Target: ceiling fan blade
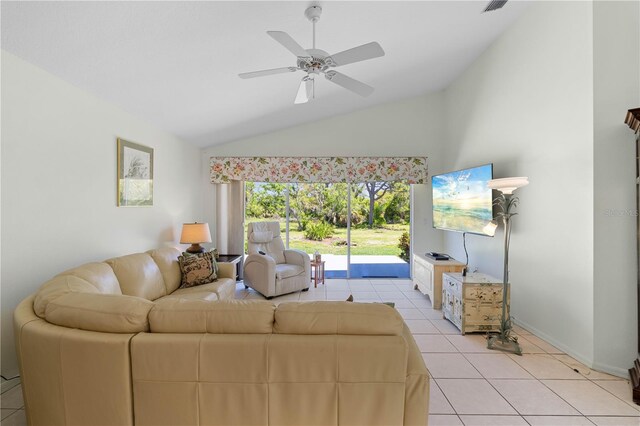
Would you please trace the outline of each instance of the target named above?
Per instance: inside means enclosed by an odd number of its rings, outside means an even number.
[[[483,11],[483,13],[499,9],[503,7],[507,2],[509,0],[491,0],[488,5],[487,5]]]
[[[267,31],[267,34],[277,41],[287,49],[291,52],[298,57],[308,57],[310,56],[305,49],[300,46],[292,37],[285,32],[279,31]]]
[[[299,104],[308,102],[311,98],[312,94],[312,90],[313,80],[307,76],[303,78],[300,84],[294,103]]]
[[[366,44],[343,51],[330,56],[331,59],[336,66],[340,66],[348,64],[384,56],[385,53],[381,46],[376,42],[371,42]]]
[[[364,97],[370,96],[369,95],[374,92],[374,88],[370,86],[336,71],[331,70],[325,73],[325,77],[330,81],[340,86]]]
[[[263,70],[238,74],[239,78],[245,79],[277,74],[289,72],[294,72],[298,70],[296,67],[283,67],[279,68]]]

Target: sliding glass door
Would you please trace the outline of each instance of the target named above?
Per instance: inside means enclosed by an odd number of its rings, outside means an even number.
[[[410,222],[410,185],[396,182],[371,182],[352,185],[351,210],[351,235],[350,278],[410,278],[409,258]]]
[[[245,209],[244,232],[244,253],[247,254],[247,226],[249,222],[270,221],[276,221],[280,223],[281,232],[286,232],[287,221],[286,218],[287,188],[287,184],[264,182],[245,182]]]
[[[348,261],[347,257],[348,245],[348,183],[316,183],[310,184],[294,183],[289,185],[289,247],[293,249],[300,249],[312,255],[317,251],[321,254],[325,264],[326,275],[330,278],[346,278],[348,273]]]
[[[279,220],[286,247],[303,250],[312,256],[317,250],[323,257],[327,278],[408,278],[410,274],[408,259],[409,247],[410,207],[410,186],[402,183],[381,182],[356,184],[338,183],[301,183],[279,184],[259,182],[246,182],[246,223],[254,221]]]

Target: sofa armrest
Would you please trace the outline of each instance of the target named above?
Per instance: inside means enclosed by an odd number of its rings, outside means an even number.
[[[45,318],[48,322],[65,327],[76,328],[84,330],[111,333],[133,333],[149,330],[148,314],[155,304],[151,301],[138,297],[123,295],[84,293],[69,293],[55,299],[48,304],[45,311]]]
[[[235,280],[236,278],[236,265],[232,263],[226,262],[218,262],[218,275],[217,273],[218,278],[230,278]]]

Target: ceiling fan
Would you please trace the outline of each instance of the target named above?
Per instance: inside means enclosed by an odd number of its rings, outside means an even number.
[[[321,6],[311,6],[305,10],[305,15],[313,25],[313,48],[304,50],[287,32],[277,31],[267,31],[267,34],[282,45],[297,57],[296,66],[292,66],[244,73],[239,74],[239,77],[245,79],[290,72],[302,71],[307,74],[302,78],[295,100],[296,104],[305,103],[314,97],[314,87],[315,77],[322,73],[329,81],[364,97],[368,96],[374,91],[372,87],[332,69],[336,67],[379,57],[384,56],[385,52],[377,42],[372,42],[331,55],[324,51],[316,48],[315,25],[320,18],[322,11]]]

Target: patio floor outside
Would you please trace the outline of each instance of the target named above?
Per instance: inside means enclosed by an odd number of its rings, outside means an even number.
[[[397,256],[389,255],[351,255],[351,271],[350,278],[410,278],[410,265],[402,259]],[[347,278],[347,255],[322,254],[322,258],[325,262],[325,273],[327,278]]]

